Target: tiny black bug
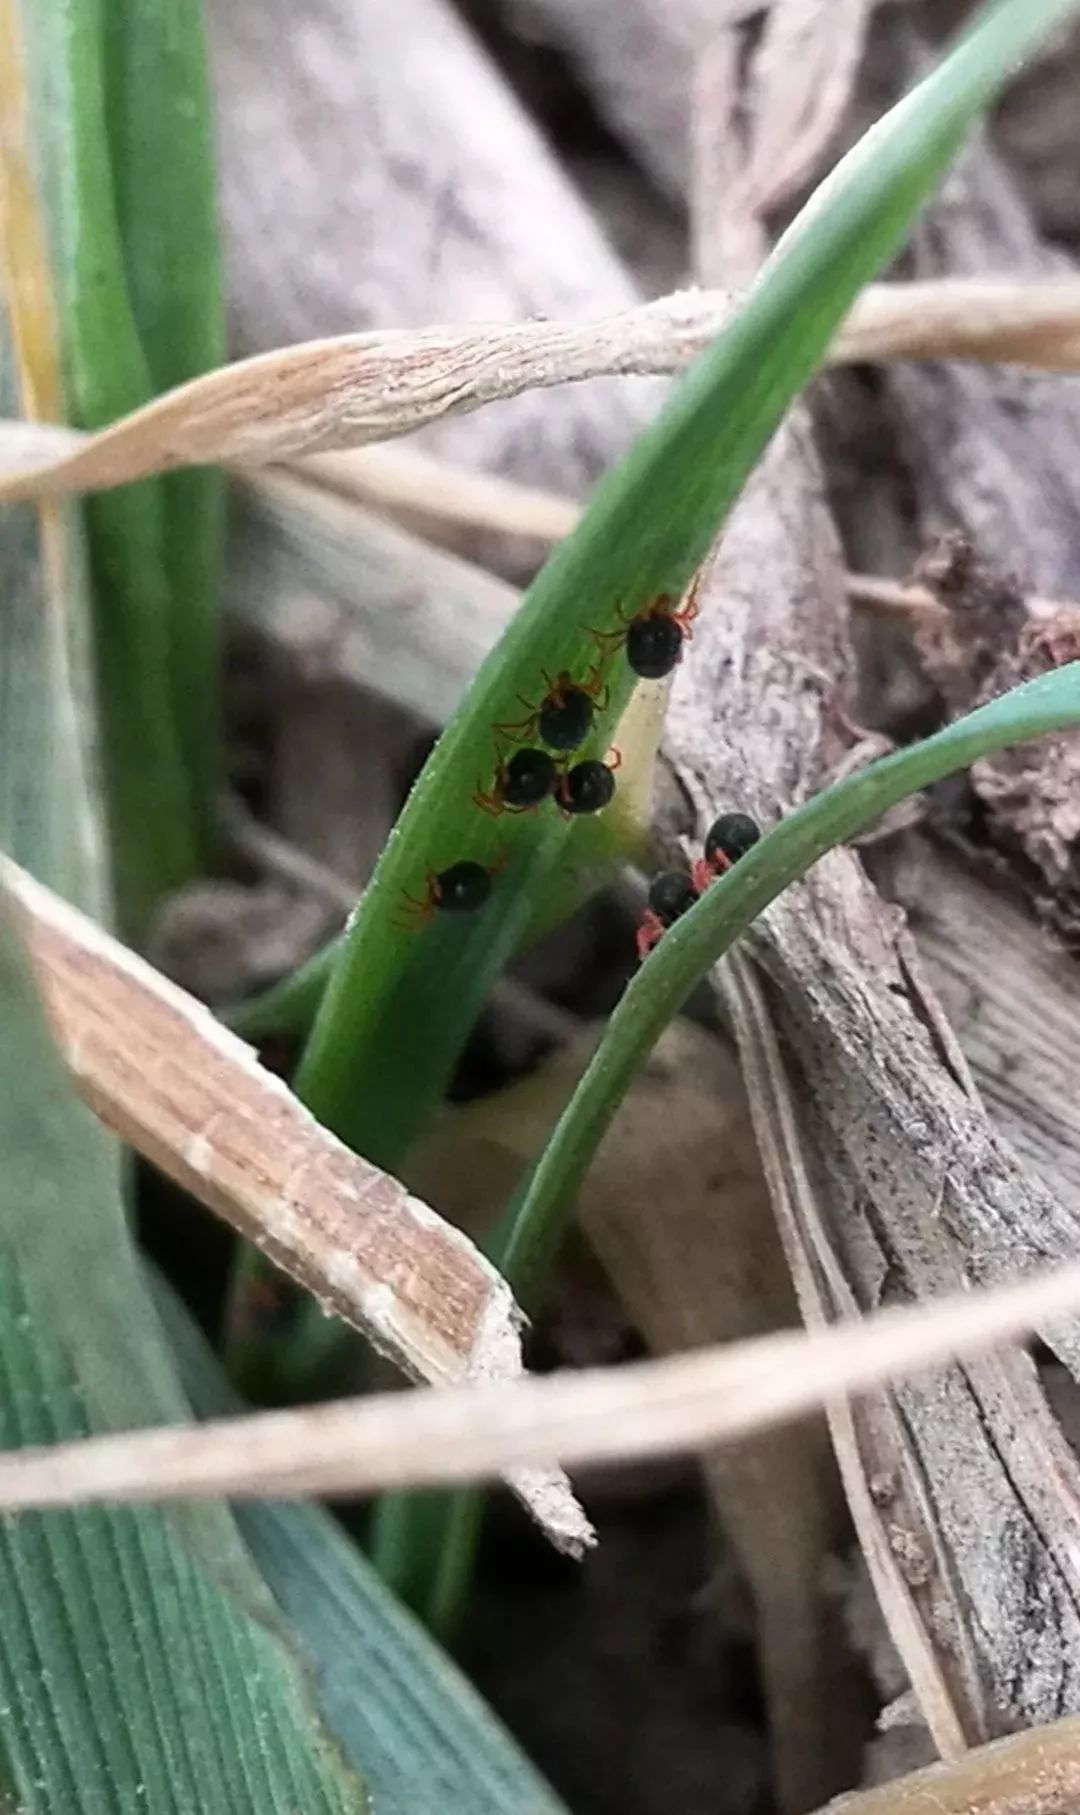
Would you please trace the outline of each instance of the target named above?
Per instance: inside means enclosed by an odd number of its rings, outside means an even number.
[[[663,679],[673,671],[681,656],[685,632],[681,623],[674,615],[654,611],[648,615],[631,622],[626,634],[626,654],[631,669],[642,679]]]
[[[666,926],[670,926],[694,905],[697,896],[690,878],[686,873],[675,871],[662,871],[653,878],[648,891],[648,906]]]
[[[566,671],[561,671],[554,679],[545,672],[543,676],[547,692],[536,707],[521,698],[529,715],[522,722],[495,725],[495,732],[523,742],[537,735],[549,748],[567,753],[577,748],[586,738],[592,726],[594,714],[607,708],[608,690],[601,686],[599,671],[594,669],[580,682],[574,682]]]
[[[499,872],[496,867],[489,868],[473,860],[463,860],[439,872],[427,872],[424,897],[414,897],[405,892],[401,912],[404,917],[403,926],[414,930],[428,924],[436,912],[455,913],[471,912],[483,907],[490,895],[493,877]]]
[[[747,854],[761,837],[761,828],[750,816],[739,812],[729,812],[719,816],[708,831],[704,844],[704,858],[694,864],[692,872],[695,885],[700,893],[716,878]]]
[[[697,892],[690,877],[683,872],[665,871],[657,874],[650,883],[647,909],[637,930],[636,940],[638,957],[643,960],[663,935],[664,931],[678,920],[697,900]]]
[[[620,603],[616,608],[621,627],[612,631],[590,631],[602,656],[609,654],[621,643],[625,644],[628,663],[635,674],[644,679],[662,679],[672,672],[680,660],[684,643],[692,633],[691,626],[698,613],[696,580],[686,596],[685,603],[679,608],[671,594],[662,594],[627,619]]]
[[[558,774],[554,759],[545,751],[523,746],[505,762],[500,761],[496,770],[494,785],[489,793],[479,788],[473,796],[474,803],[484,811],[496,817],[505,812],[523,812],[537,806],[553,792]]]
[[[719,816],[708,831],[704,845],[705,858],[716,868],[722,870],[740,859],[761,839],[761,828],[751,816],[738,812],[729,812]]]
[[[562,812],[569,816],[586,815],[601,811],[609,805],[615,791],[614,771],[621,765],[621,753],[613,749],[607,762],[588,759],[574,766],[560,776],[555,787],[555,798]]]

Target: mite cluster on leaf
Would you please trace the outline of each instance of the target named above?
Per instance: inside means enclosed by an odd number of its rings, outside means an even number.
[[[492,788],[486,791],[479,787],[472,797],[475,804],[494,818],[509,813],[533,811],[552,795],[564,816],[585,815],[601,811],[610,803],[615,791],[614,772],[621,764],[621,752],[611,750],[606,760],[588,759],[574,765],[559,764],[545,751],[524,746],[507,760],[499,760]]]
[[[564,670],[554,678],[544,673],[545,695],[535,706],[524,700],[529,715],[519,723],[495,725],[495,735],[507,738],[540,738],[547,750],[525,742],[510,755],[497,750],[494,778],[488,789],[479,783],[472,797],[475,806],[492,817],[535,811],[551,796],[566,818],[598,813],[608,806],[615,793],[614,771],[621,765],[620,752],[610,751],[607,762],[589,758],[571,766],[568,757],[590,733],[596,712],[606,709],[607,689],[601,686],[599,671],[594,669],[578,684]],[[458,913],[479,910],[490,896],[492,880],[501,866],[490,867],[465,859],[440,872],[428,871],[423,896],[403,895],[401,926],[414,929],[428,924],[436,913]],[[562,761],[550,753],[561,752]]]
[[[693,863],[689,875],[676,871],[663,871],[654,876],[649,887],[646,911],[637,930],[636,941],[638,957],[642,961],[658,942],[666,930],[685,914],[712,882],[746,854],[761,837],[761,829],[751,817],[741,812],[727,812],[716,818],[706,835],[703,857]]]
[[[563,669],[554,676],[542,671],[545,694],[536,702],[518,696],[527,713],[522,720],[495,724],[494,736],[520,744],[510,756],[498,751],[493,781],[487,789],[479,782],[472,798],[477,808],[493,817],[535,811],[551,796],[566,818],[602,812],[612,801],[621,754],[611,750],[606,761],[587,759],[570,766],[566,760],[590,735],[596,715],[607,708],[609,693],[597,664],[579,681]],[[619,629],[589,632],[604,660],[622,643],[632,671],[642,679],[663,679],[677,664],[698,612],[696,580],[681,607],[670,594],[662,594],[628,619],[618,605]],[[473,911],[489,898],[494,870],[472,861],[462,861],[441,872],[428,872],[422,898],[405,894],[403,911],[408,925],[425,926],[436,913]],[[663,895],[658,908],[652,904],[637,938],[642,957],[677,914]],[[697,876],[687,889],[699,888]]]

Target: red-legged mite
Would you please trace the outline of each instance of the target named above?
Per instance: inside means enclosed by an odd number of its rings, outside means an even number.
[[[587,815],[601,811],[609,805],[615,793],[614,772],[621,766],[622,758],[618,750],[610,750],[605,763],[591,758],[575,765],[559,775],[554,791],[555,800],[564,816]]]
[[[665,871],[657,874],[649,884],[647,908],[636,934],[637,953],[640,960],[645,958],[669,927],[694,905],[698,893],[690,877],[683,872]]]
[[[495,817],[507,812],[524,812],[535,808],[553,792],[559,774],[554,759],[545,751],[523,746],[506,761],[498,761],[493,788],[486,793],[479,786],[472,799],[479,808]]]
[[[621,627],[611,631],[593,630],[589,633],[597,644],[602,657],[611,654],[621,643],[625,644],[628,663],[635,674],[644,679],[661,679],[671,674],[681,658],[684,643],[692,634],[692,625],[699,612],[696,577],[681,606],[670,594],[663,594],[643,607],[630,618],[626,617],[621,604],[616,607]]]
[[[463,860],[439,872],[427,872],[424,897],[416,897],[404,892],[399,927],[403,930],[417,930],[427,925],[437,912],[454,914],[473,912],[484,906],[490,896],[493,880],[500,872],[501,865],[487,867],[473,860]]]
[[[706,835],[703,858],[694,863],[691,874],[696,891],[700,894],[720,875],[724,873],[756,844],[761,836],[761,829],[750,816],[736,811],[719,815]]]
[[[605,709],[608,702],[608,688],[602,687],[599,669],[591,669],[582,682],[574,682],[565,670],[553,678],[544,671],[543,678],[547,691],[538,705],[533,706],[522,697],[521,703],[526,706],[528,717],[521,722],[495,725],[494,731],[513,740],[527,742],[536,736],[551,749],[567,753],[575,749],[584,741],[592,727],[594,714]]]

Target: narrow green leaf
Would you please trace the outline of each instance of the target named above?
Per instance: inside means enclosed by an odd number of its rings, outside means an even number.
[[[596,492],[580,526],[551,556],[438,744],[398,823],[350,929],[301,1066],[297,1088],[321,1119],[372,1158],[392,1168],[431,1112],[494,976],[537,919],[564,869],[603,865],[602,824],[561,824],[550,805],[536,814],[488,819],[472,801],[475,786],[491,786],[495,726],[523,718],[545,692],[544,672],[582,679],[598,655],[590,629],[608,630],[660,594],[680,592],[789,403],[816,367],[853,297],[901,243],[914,212],[942,173],[969,123],[994,95],[1016,60],[1075,9],[1075,0],[1000,0],[926,81],[894,109],[841,164],[777,248],[743,308],[676,388],[666,409]],[[467,857],[493,869],[494,883],[487,906],[471,915],[437,915],[419,931],[399,930],[404,896],[424,897],[429,875]],[[618,648],[600,660],[596,680],[607,700],[582,755],[602,752],[631,696],[634,678]]]
[[[486,821],[471,799],[473,777],[491,775],[493,726],[516,719],[545,692],[545,672],[583,678],[598,654],[592,631],[608,632],[662,594],[680,594],[784,413],[818,365],[857,292],[901,245],[912,218],[944,171],[971,123],[997,92],[1018,59],[1076,9],[1076,0],[997,0],[933,73],[876,124],[822,185],[770,257],[743,307],[680,382],[660,416],[597,489],[579,525],[545,564],[438,744],[401,817],[349,930],[300,1067],[297,1089],[320,1118],[377,1162],[394,1168],[427,1119],[494,977],[557,890],[561,873],[603,860],[592,826],[565,828],[546,818]],[[467,857],[491,868],[495,882],[487,906],[471,916],[434,915],[430,925],[410,934],[398,930],[404,897],[424,895],[430,874]],[[400,1501],[379,1523],[386,1553],[409,1560],[401,1579],[421,1583],[432,1563],[428,1512],[416,1512],[416,1541],[401,1526],[415,1515]],[[600,753],[634,692],[634,679],[620,647],[598,660],[596,677],[608,700],[584,753]],[[508,1264],[525,1264],[516,1243],[541,1248],[547,1210],[541,1197],[509,1240]],[[442,1580],[460,1585],[465,1576],[458,1544]],[[459,1590],[434,1588],[445,1609]],[[461,1507],[453,1514],[460,1535],[469,1522]]]
[[[225,343],[210,104],[201,0],[109,0],[105,16],[105,115],[120,246],[132,314],[154,393],[176,386],[225,362]],[[218,733],[219,600],[224,494],[221,473],[207,468],[174,474],[163,479],[163,562],[169,593],[171,701],[204,856],[215,813]]]
[[[692,991],[763,909],[830,849],[855,837],[895,804],[979,758],[1019,742],[1080,726],[1080,663],[1074,663],[1013,690],[920,743],[900,751],[843,780],[788,815],[702,897],[688,914],[668,932],[627,988],[588,1067],[536,1167],[521,1204],[494,1245],[504,1273],[527,1305],[561,1236],[578,1187],[595,1150],[639,1066]]]
[[[1080,664],[1074,664],[998,699],[929,739],[901,751],[830,788],[782,821],[669,931],[626,990],[585,1073],[530,1178],[505,1213],[487,1248],[527,1310],[541,1298],[549,1269],[573,1210],[577,1190],[595,1151],[640,1066],[689,995],[757,915],[828,850],[856,836],[892,806],[948,774],[1013,743],[1080,725]],[[432,1495],[392,1494],[380,1502],[375,1557],[387,1578],[442,1634],[453,1630],[465,1603],[479,1513],[480,1489],[466,1488],[438,1497],[441,1522],[432,1515]]]
[[[311,1505],[259,1503],[236,1507],[238,1526],[312,1668],[321,1714],[349,1760],[362,1769],[378,1815],[567,1815],[561,1805],[460,1673],[381,1583],[379,1576],[331,1517]],[[155,1293],[187,1391],[200,1416],[218,1416],[240,1407],[203,1341],[170,1292]]]
[[[0,1794],[25,1815],[257,1815],[341,1815],[364,1808],[363,1791],[315,1714],[302,1661],[294,1654],[279,1615],[224,1509],[203,1514],[107,1511],[5,1518],[0,1524]],[[0,1445],[34,1444],[187,1415],[136,1263],[123,1211],[120,1150],[74,1099],[5,919],[0,935]],[[50,507],[6,514],[0,548],[0,848],[93,914],[107,905],[92,756],[96,743],[93,693],[88,676],[90,600],[79,513]],[[57,317],[39,199],[44,183],[30,140],[15,0],[0,1],[0,411],[13,415],[17,400],[40,420],[61,415]],[[54,133],[36,145],[37,158],[59,154]]]
[[[27,1815],[79,1809],[81,1815],[189,1815],[340,1815],[366,1807],[358,1778],[342,1763],[316,1719],[303,1669],[225,1510],[207,1506],[196,1511],[90,1511],[10,1517],[0,1522],[0,1697],[5,1713],[1,1740]],[[0,1061],[0,1447],[42,1444],[186,1415],[124,1226],[115,1146],[73,1098],[10,931],[0,924],[0,1003],[5,1035]]]
[[[23,90],[35,128],[41,208],[50,223],[58,315],[72,422],[92,429],[147,400],[153,387],[130,307],[116,219],[105,115],[102,0],[73,0],[62,8],[5,0],[12,54],[12,78]],[[165,523],[161,482],[149,481],[95,497],[85,505],[95,594],[95,647],[102,716],[104,771],[118,899],[125,927],[140,933],[160,893],[189,879],[197,865],[190,792],[181,762],[168,677],[170,597],[164,558]]]

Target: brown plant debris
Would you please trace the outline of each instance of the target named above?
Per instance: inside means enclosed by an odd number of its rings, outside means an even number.
[[[791,1331],[658,1360],[442,1389],[372,1395],[295,1409],[218,1419],[197,1427],[158,1427],[0,1453],[0,1508],[7,1511],[116,1502],[349,1495],[392,1487],[452,1484],[545,1469],[554,1457],[578,1464],[680,1454],[768,1430],[886,1381],[917,1375],[952,1357],[984,1354],[1080,1307],[1080,1263],[1074,1262],[1007,1286],[956,1292],[923,1304],[894,1307],[848,1324],[808,1334]]]
[[[440,1384],[514,1378],[521,1374],[520,1317],[507,1285],[471,1242],[391,1177],[347,1149],[200,1004],[10,861],[2,859],[0,886],[31,957],[60,1046],[81,1096],[107,1126],[266,1253],[333,1313],[346,1319],[413,1378]],[[562,1476],[529,1471],[511,1483],[558,1547],[578,1554],[592,1533]]]
[[[996,570],[960,531],[942,538],[919,565],[915,576],[945,609],[944,615],[923,620],[914,639],[925,667],[954,717],[1016,686],[1076,658],[1080,650],[1080,607],[1063,604],[1039,619],[1031,620],[1018,582]],[[1072,943],[1080,936],[1080,738],[1066,734],[980,760],[971,771],[971,786],[985,810],[989,836],[1002,851],[1019,862],[1021,875],[1031,888],[1039,909]]]
[[[689,290],[591,321],[549,321],[373,332],[306,342],[222,367],[162,396],[82,441],[70,436],[55,457],[29,464],[25,438],[6,425],[0,450],[0,501],[13,502],[104,489],[179,467],[211,463],[257,465],[397,437],[449,416],[538,388],[606,375],[668,374],[682,369],[709,344],[732,313],[734,298],[725,292]],[[871,286],[859,297],[829,356],[834,362],[937,358],[1014,361],[1050,371],[1080,368],[1080,282],[1066,279],[1032,286],[992,280]]]

